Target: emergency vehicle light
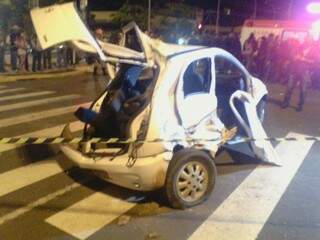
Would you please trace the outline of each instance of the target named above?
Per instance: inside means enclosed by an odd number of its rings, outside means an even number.
[[[313,3],[309,3],[306,8],[309,13],[314,14],[320,14],[320,2],[311,2]]]

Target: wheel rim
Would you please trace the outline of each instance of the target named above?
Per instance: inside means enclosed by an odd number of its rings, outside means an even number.
[[[180,170],[177,177],[176,183],[176,187],[178,195],[181,199],[187,202],[194,202],[200,199],[204,195],[207,190],[209,177],[208,171],[202,163],[196,161],[192,161],[184,165]]]

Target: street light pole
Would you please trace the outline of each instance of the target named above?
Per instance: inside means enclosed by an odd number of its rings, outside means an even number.
[[[256,20],[257,10],[257,0],[254,0],[254,8],[253,19]]]
[[[217,35],[219,32],[219,27],[220,13],[220,0],[218,0],[217,9],[216,14],[217,12],[216,19],[216,29],[215,30],[217,31],[215,31]]]
[[[293,0],[291,0],[289,1],[288,12],[288,19],[290,19],[292,14],[292,10]]]
[[[151,0],[149,0],[148,3],[148,31],[150,35],[151,27]]]

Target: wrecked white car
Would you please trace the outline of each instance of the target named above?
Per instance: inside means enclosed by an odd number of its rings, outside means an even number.
[[[103,94],[97,98],[89,109],[79,109],[75,114],[86,123],[83,136],[86,142],[80,146],[61,145],[61,151],[79,167],[93,170],[100,176],[112,183],[135,190],[149,191],[163,188],[172,207],[179,208],[191,207],[207,199],[214,187],[216,176],[215,155],[221,145],[235,143],[234,139],[246,137],[258,139],[267,137],[261,124],[264,114],[264,104],[267,93],[265,85],[259,80],[251,76],[239,61],[229,53],[221,49],[198,46],[182,46],[169,44],[147,37],[133,22],[124,31],[123,47],[107,43],[97,42],[79,16],[73,4],[70,3],[32,10],[31,15],[41,46],[45,48],[67,41],[72,42],[75,47],[84,51],[97,53],[102,60],[110,64],[120,64],[120,69]],[[263,161],[277,163],[277,157],[270,143],[262,141],[251,141],[250,147],[255,156]],[[97,144],[94,138],[117,138],[121,140],[133,140],[128,143],[118,142],[107,144]],[[227,129],[237,127],[236,135],[230,142]],[[72,137],[67,125],[63,132],[63,137]]]

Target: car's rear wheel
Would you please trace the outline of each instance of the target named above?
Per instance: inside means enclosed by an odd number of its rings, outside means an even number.
[[[165,188],[166,195],[170,205],[175,208],[183,209],[195,206],[206,200],[210,195],[215,185],[216,173],[216,168],[213,159],[206,153],[202,151],[193,149],[183,149],[176,153],[169,163],[166,179]]]

